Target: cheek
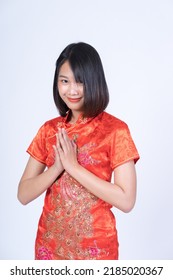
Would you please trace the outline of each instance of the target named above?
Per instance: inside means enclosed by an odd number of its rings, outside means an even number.
[[[84,88],[82,86],[79,90],[80,95],[84,96]]]
[[[63,97],[65,95],[66,91],[66,89],[62,86],[58,86],[58,90],[61,97]]]

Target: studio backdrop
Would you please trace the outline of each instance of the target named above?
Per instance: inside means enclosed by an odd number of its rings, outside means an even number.
[[[173,131],[172,127],[173,111],[173,37],[172,29],[173,23],[173,2],[168,0],[123,1],[113,0],[102,1],[92,0],[84,1],[76,0],[72,1],[46,0],[8,0],[0,2],[0,32],[1,36],[0,53],[0,108],[0,128],[1,132],[0,145],[1,149],[0,174],[0,259],[34,259],[34,244],[38,220],[42,210],[44,195],[24,207],[17,199],[17,192],[18,184],[28,158],[26,150],[38,129],[45,121],[58,116],[53,100],[52,86],[56,59],[67,44],[82,41],[90,44],[98,50],[102,60],[110,94],[110,102],[106,111],[127,122],[141,158],[136,165],[138,185],[136,205],[130,213],[124,214],[113,207],[113,212],[116,217],[120,248],[120,259],[173,259],[173,225],[172,221],[173,205],[172,201],[173,195],[173,166],[172,162],[173,154]]]

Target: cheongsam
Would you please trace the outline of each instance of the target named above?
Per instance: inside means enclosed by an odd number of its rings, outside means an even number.
[[[35,245],[35,259],[62,260],[113,260],[118,259],[118,240],[115,217],[111,210],[112,206],[94,195],[90,192],[65,171],[64,171],[48,189],[45,196],[44,205],[39,222]],[[42,125],[29,147],[26,151],[34,158],[44,164],[49,168],[54,162],[54,151],[53,147],[56,143],[56,134],[59,128],[65,128],[68,134],[69,138],[74,140],[77,146],[77,157],[78,161],[82,166],[102,179],[111,183],[111,178],[113,170],[120,165],[131,160],[135,162],[139,159],[139,155],[126,123],[111,115],[106,112],[103,112],[97,116],[92,118],[85,118],[80,115],[76,123],[72,124],[68,122],[68,115],[65,117],[58,117],[48,121]]]

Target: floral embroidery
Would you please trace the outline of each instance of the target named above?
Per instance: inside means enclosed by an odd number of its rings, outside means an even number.
[[[95,239],[94,241],[95,247],[89,247],[89,254],[94,257],[95,257],[99,254],[100,250],[97,246],[96,241]]]
[[[64,122],[63,121],[59,121],[58,123],[57,121],[57,129],[60,128],[64,127]]]
[[[82,116],[81,117],[79,120],[80,123],[82,124],[86,124],[88,121],[90,119]]]
[[[38,248],[37,259],[40,260],[51,260],[52,259],[52,255],[51,251],[46,248],[47,247],[41,246],[43,247]]]
[[[81,191],[82,186],[79,185],[68,173],[64,172],[64,174],[62,178],[61,179],[61,184],[60,182],[61,189],[61,193],[65,200],[73,199],[72,200],[78,199],[81,192],[80,189]]]
[[[57,219],[62,219],[58,226],[57,238],[59,239],[58,246],[58,254],[62,256],[67,255],[69,259],[79,259],[77,258],[85,259],[90,253],[85,249],[81,248],[81,241],[83,240],[83,236],[88,237],[92,237],[93,233],[92,222],[93,222],[93,218],[90,212],[92,208],[97,202],[99,199],[89,192],[75,180],[69,174],[65,172],[61,178],[59,182],[60,189],[60,193],[56,199],[56,204],[62,206],[58,208],[58,212],[56,209]],[[56,231],[56,221],[54,230]]]
[[[79,136],[78,134],[73,134],[73,141],[76,143]]]
[[[94,143],[88,143],[78,149],[78,160],[81,165],[85,166],[89,164],[95,165],[99,163],[101,162],[97,160],[96,160],[91,156],[90,156],[89,152],[91,152],[96,146],[96,144]]]

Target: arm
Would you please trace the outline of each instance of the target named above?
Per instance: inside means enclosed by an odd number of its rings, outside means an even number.
[[[135,203],[136,195],[136,174],[133,160],[129,162],[125,163],[118,167],[114,171],[114,183],[107,182],[87,170],[79,164],[75,166],[70,168],[71,175],[82,185],[86,188],[92,193],[96,196],[114,206],[120,210],[124,212],[130,212],[133,207]]]
[[[55,150],[55,163],[50,168],[45,171],[46,166],[33,158],[34,157],[30,157],[27,164],[21,179],[19,183],[18,190],[18,198],[21,203],[25,205],[33,200],[39,196],[45,191],[46,191],[62,172],[64,170],[60,161],[58,155]]]
[[[135,203],[136,195],[136,175],[134,161],[132,160],[121,165],[114,169],[114,183],[107,182],[101,179],[80,165],[77,160],[76,155],[76,148],[74,143],[70,141],[65,131],[63,130],[59,132],[59,145],[57,142],[57,148],[63,165],[66,171],[78,181],[78,182],[95,195],[101,199],[109,203],[124,212],[129,212],[133,207]]]

